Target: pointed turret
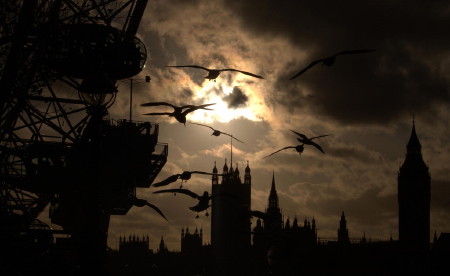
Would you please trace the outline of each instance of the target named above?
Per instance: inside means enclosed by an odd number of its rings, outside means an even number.
[[[228,172],[227,159],[225,159],[225,163],[223,167],[223,174],[229,173]]]
[[[214,167],[212,171],[213,175],[212,176],[212,185],[217,185],[218,183],[218,171],[216,166],[216,162],[214,160]]]
[[[247,159],[247,167],[246,165],[245,171],[244,184],[252,185],[251,184],[251,171],[249,166],[249,162]]]

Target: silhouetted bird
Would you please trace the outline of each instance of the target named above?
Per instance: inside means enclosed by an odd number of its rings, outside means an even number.
[[[240,198],[236,196],[228,193],[212,194],[210,194],[206,191],[205,190],[201,196],[187,189],[183,189],[179,188],[181,189],[171,189],[156,191],[153,193],[175,193],[173,194],[179,193],[187,195],[195,199],[199,200],[197,204],[188,208],[191,210],[198,213],[204,211],[208,211],[207,210],[210,206],[209,202],[215,197],[220,196],[224,197],[228,199],[232,199],[235,200]],[[205,216],[209,216],[208,212],[206,212]],[[198,214],[197,214],[196,218],[199,218]]]
[[[160,209],[156,206],[152,204],[145,200],[136,198],[132,198],[132,204],[135,206],[139,207],[148,206],[153,209],[159,214],[167,221],[168,221],[167,219]]]
[[[328,57],[321,59],[316,60],[312,62],[306,67],[299,72],[297,74],[290,78],[290,80],[294,79],[308,70],[314,66],[319,63],[323,63],[321,64],[327,66],[332,66],[335,62],[336,57],[340,55],[351,54],[358,54],[365,53],[373,51],[376,51],[373,49],[363,49],[359,50],[345,50]]]
[[[312,141],[312,140],[317,138],[324,137],[332,135],[332,134],[323,135],[317,136],[310,138],[309,139],[306,135],[293,131],[294,130],[289,130],[291,131],[301,137],[296,139],[301,143],[308,145],[311,145],[315,147],[323,153],[325,154],[325,153],[321,147],[319,145]]]
[[[213,175],[213,173],[204,172],[200,171],[185,171],[182,173],[173,175],[162,181],[154,184],[152,185],[155,187],[165,186],[176,181],[179,179],[184,180],[185,182],[190,179],[192,174],[198,174]],[[217,174],[218,176],[222,176],[222,174]],[[181,184],[180,189],[182,186]]]
[[[207,191],[204,191],[204,192],[201,196],[187,189],[169,189],[165,190],[162,190],[153,192],[156,194],[159,193],[179,193],[187,195],[195,199],[199,200],[197,205],[188,208],[191,210],[198,213],[207,210],[210,206],[209,202],[212,197]]]
[[[215,103],[199,105],[198,106],[192,105],[186,105],[179,107],[166,102],[148,102],[150,103],[145,103],[140,105],[144,107],[151,106],[158,106],[162,105],[169,106],[173,108],[174,108],[174,112],[170,113],[171,112],[157,112],[142,114],[145,115],[167,115],[170,117],[175,117],[175,120],[176,118],[178,122],[185,124],[186,122],[186,115],[189,113],[199,109],[209,110],[213,110],[205,107],[216,104]],[[182,110],[185,109],[184,111]]]
[[[255,217],[259,218],[263,220],[266,220],[268,217],[269,216],[265,213],[260,211],[254,210],[250,210],[250,215],[251,217]]]
[[[191,121],[191,124],[193,124],[207,127],[213,130],[213,131],[212,135],[216,136],[220,136],[218,135],[223,134],[231,137],[231,138],[236,140],[242,143],[245,143],[241,141],[232,135],[224,132],[222,132],[211,127],[207,125],[196,123],[192,123]]]
[[[186,67],[197,68],[202,69],[208,71],[208,75],[204,77],[210,80],[215,80],[219,75],[222,71],[229,71],[238,72],[257,78],[264,79],[263,77],[252,73],[235,69],[230,68],[224,69],[211,69],[204,67],[196,65],[182,65],[178,66],[164,66],[167,67]]]
[[[301,145],[293,146],[288,146],[281,149],[277,151],[276,151],[269,155],[264,157],[265,158],[269,157],[273,155],[274,155],[274,154],[286,149],[293,148],[301,155],[304,150],[304,146],[302,143]]]

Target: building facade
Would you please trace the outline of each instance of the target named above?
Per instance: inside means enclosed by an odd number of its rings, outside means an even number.
[[[249,264],[247,260],[250,253],[251,245],[251,218],[249,213],[251,204],[251,173],[248,161],[245,169],[244,182],[241,181],[239,168],[233,169],[232,164],[228,167],[226,160],[221,175],[221,181],[219,184],[219,176],[216,164],[213,169],[212,184],[212,193],[213,197],[211,205],[211,243],[214,267],[218,271],[215,271],[214,275],[247,275]]]

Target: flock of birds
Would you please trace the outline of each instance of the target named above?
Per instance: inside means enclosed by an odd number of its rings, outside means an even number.
[[[186,195],[198,200],[198,203],[194,206],[188,208],[197,213],[196,219],[199,212],[206,211],[206,216],[208,216],[207,210],[210,206],[209,202],[215,195],[209,194],[206,190],[201,196],[187,189],[183,189],[182,184],[191,178],[191,174],[201,174],[212,175],[212,173],[197,171],[184,171],[183,173],[173,175],[162,181],[153,184],[154,188],[168,185],[181,179],[181,184],[179,188],[175,189],[160,190],[153,193],[177,193]],[[174,117],[177,121],[185,125],[187,120],[186,116],[190,113],[200,109],[207,110],[213,110],[208,108],[216,103],[212,103],[199,105],[190,105],[178,106],[165,102],[149,102],[140,105],[143,107],[160,106],[168,106],[173,108],[173,112],[156,112],[146,113],[142,115],[166,115],[170,117]],[[316,65],[321,64],[328,67],[334,64],[337,56],[352,54],[359,54],[371,52],[376,50],[370,49],[361,49],[357,50],[345,50],[324,58],[313,61],[289,79],[292,80],[298,77]],[[295,146],[286,146],[264,157],[267,158],[281,151],[288,149],[293,149],[302,155],[306,144],[312,146],[324,154],[325,153],[321,146],[312,140],[332,135],[332,134],[321,135],[309,138],[304,134],[291,130],[290,131],[297,135],[297,139],[300,144]],[[241,73],[255,78],[264,79],[264,77],[249,72],[231,68],[221,69],[212,69],[197,65],[177,65],[165,67],[188,68],[194,68],[206,70],[208,74],[205,78],[215,82],[221,72],[228,71]],[[209,128],[213,131],[212,136],[226,135],[242,143],[244,143],[232,135],[213,128],[213,127],[204,124],[194,123],[190,123]],[[145,201],[145,204],[151,207],[167,220],[160,210],[155,206]],[[263,216],[257,211],[252,211],[251,216]],[[140,202],[137,206],[144,204],[144,202]]]

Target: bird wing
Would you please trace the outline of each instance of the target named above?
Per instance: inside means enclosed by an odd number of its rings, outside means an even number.
[[[146,204],[148,206],[153,209],[159,214],[167,221],[168,221],[168,220],[159,208],[153,204],[152,204],[147,201]]]
[[[374,49],[360,49],[356,50],[345,50],[335,54],[334,56],[342,55],[347,54],[357,54],[371,52],[376,50]]]
[[[167,112],[154,112],[150,113],[146,113],[141,115],[170,115],[168,116],[173,115],[173,113]]]
[[[177,181],[177,180],[180,176],[180,174],[176,174],[174,175],[173,175],[160,182],[156,183],[153,184],[154,187],[166,186],[167,185],[176,181]]]
[[[309,140],[306,135],[300,133],[292,130],[289,130],[292,132],[296,134],[302,138],[308,140]]]
[[[240,140],[233,136],[231,136],[232,138],[242,143],[244,143],[244,142]]]
[[[250,216],[259,218],[264,220],[267,219],[267,214],[263,212],[255,210],[251,210],[250,212]]]
[[[211,69],[197,65],[180,65],[176,66],[164,66],[167,67],[186,67],[197,68],[202,69],[208,71],[212,70]]]
[[[149,102],[147,103],[142,104],[140,105],[144,107],[147,106],[159,106],[161,105],[170,106],[174,108],[175,108],[175,106],[169,103],[165,102]]]
[[[160,209],[156,206],[152,204],[145,200],[136,198],[133,198],[132,201],[134,206],[141,207],[145,206],[146,205],[150,207],[160,214],[166,221],[168,221],[167,219]]]
[[[212,173],[200,171],[191,171],[192,174],[199,174],[212,175]]]
[[[214,103],[211,104],[207,104],[196,106],[191,107],[182,112],[183,115],[185,116],[189,113],[199,109],[210,110],[212,109],[210,109],[205,107],[216,104]]]
[[[168,189],[166,190],[161,190],[153,192],[153,193],[157,194],[158,193],[179,193],[187,195],[195,199],[199,199],[200,197],[200,196],[193,192],[189,190],[185,189]]]
[[[211,104],[195,105],[185,105],[181,106],[181,109],[190,108],[199,108],[197,107],[203,108],[207,106],[213,105],[216,103],[211,103]]]
[[[308,140],[313,140],[314,139],[328,136],[332,135],[333,134],[329,134],[325,135],[322,135],[313,137]]]
[[[286,147],[285,147],[277,151],[276,151],[269,155],[263,158],[271,157],[270,156],[274,155],[274,154],[286,149],[291,148],[297,148],[294,146],[288,146]]]
[[[194,206],[188,208],[191,210],[195,212],[200,212],[204,211],[210,207],[209,200],[200,200],[198,204]]]
[[[326,154],[325,153],[321,147],[320,145],[316,144],[316,143],[311,141],[310,145],[312,145],[322,152],[322,153]]]
[[[232,135],[224,132],[222,132],[220,133],[228,136],[242,143],[245,143],[243,142]]]
[[[207,127],[213,130],[214,132],[215,130],[215,129],[207,125],[196,123],[189,122],[192,124],[203,126]]]
[[[262,79],[264,79],[264,77],[258,75],[245,71],[229,68],[225,69],[220,69],[220,71],[233,71],[238,72],[254,77]]]
[[[294,79],[308,70],[312,67],[316,65],[316,64],[324,61],[324,59],[319,59],[317,60],[316,60],[312,62],[307,66],[295,75],[294,76],[290,78],[290,80]]]

